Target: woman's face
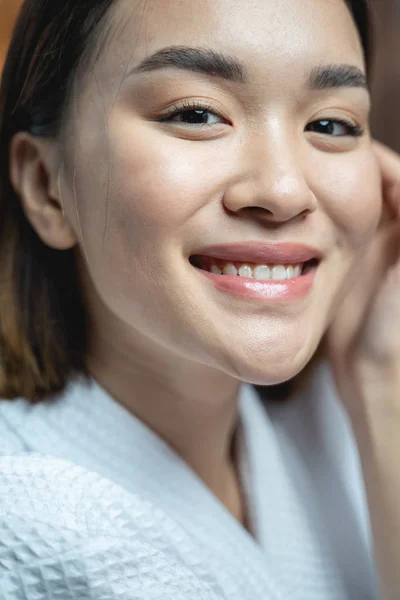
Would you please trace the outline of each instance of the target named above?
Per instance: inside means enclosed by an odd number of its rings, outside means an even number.
[[[266,384],[278,383],[296,375],[311,357],[351,279],[357,275],[357,265],[376,228],[381,212],[380,182],[368,130],[369,96],[363,84],[364,62],[357,31],[343,0],[249,0],[242,2],[224,0],[151,0],[135,3],[123,0],[116,3],[111,27],[95,68],[89,72],[83,86],[77,85],[62,181],[66,211],[77,233],[93,286],[112,317],[122,323],[134,346],[139,339],[199,364],[210,366],[245,381]]]

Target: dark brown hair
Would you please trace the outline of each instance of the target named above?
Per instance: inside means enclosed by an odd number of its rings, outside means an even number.
[[[5,64],[0,91],[0,385],[0,398],[11,399],[21,396],[35,402],[63,389],[70,377],[75,374],[89,376],[85,361],[88,342],[88,322],[75,264],[74,250],[62,251],[54,250],[43,243],[33,229],[25,216],[18,197],[11,185],[9,171],[9,149],[12,138],[18,131],[27,131],[37,136],[50,137],[62,134],[63,114],[70,101],[71,91],[78,69],[84,68],[100,46],[99,40],[105,33],[113,0],[25,0],[16,25]],[[368,62],[370,51],[369,24],[367,0],[348,0],[347,3],[354,16]]]

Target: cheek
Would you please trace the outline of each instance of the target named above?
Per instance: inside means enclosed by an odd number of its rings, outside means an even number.
[[[357,249],[366,244],[372,238],[381,217],[382,207],[381,179],[375,159],[372,152],[364,152],[336,160],[334,158],[316,171],[325,174],[314,187],[315,194],[321,199],[322,208],[328,215],[342,243]]]
[[[212,150],[205,144],[197,144],[165,134],[160,142],[160,132],[147,127],[141,127],[136,124],[132,129],[132,135],[116,136],[113,152],[113,164],[114,196],[118,201],[123,218],[135,219],[147,228],[153,228],[160,231],[175,230],[185,223],[217,194],[224,176],[218,168],[218,152],[216,148]]]
[[[80,129],[78,143],[72,142],[70,167],[66,178],[70,208],[71,221],[76,220],[78,208],[80,222],[76,227],[80,229],[91,253],[96,253],[96,245],[103,242],[104,229],[107,244],[117,235],[126,233],[125,246],[152,236],[153,243],[158,239],[178,232],[179,227],[184,226],[194,214],[220,194],[225,178],[221,161],[221,143],[198,144],[161,133],[159,129],[132,117],[128,118],[124,112],[116,110],[107,124],[102,122],[94,105],[92,113],[99,117],[96,129],[91,114]]]
[[[188,224],[193,223],[197,213],[221,193],[221,188],[226,178],[218,158],[220,151],[215,143],[212,149],[206,144],[198,144],[167,135],[160,136],[160,132],[152,129],[149,125],[143,126],[136,120],[132,122],[125,120],[123,126],[110,127],[110,145],[107,153],[104,141],[98,139],[98,145],[93,150],[92,156],[100,156],[95,162],[101,166],[99,176],[104,179],[104,171],[109,173],[109,183],[96,198],[99,204],[96,219],[96,231],[90,224],[90,211],[84,208],[84,231],[89,235],[90,253],[102,277],[107,270],[107,277],[115,289],[122,285],[125,291],[123,295],[130,294],[133,289],[145,289],[149,284],[162,286],[169,265],[173,264],[188,233]],[[107,223],[102,263],[98,264],[99,249],[106,221]],[[89,195],[81,195],[86,206],[91,194],[88,188]],[[117,273],[123,273],[125,282],[118,280]],[[108,154],[109,168],[103,159]],[[108,193],[108,209],[104,210]]]

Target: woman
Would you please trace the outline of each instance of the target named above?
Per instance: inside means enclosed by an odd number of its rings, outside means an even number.
[[[368,126],[370,103],[366,78],[368,31],[366,4],[359,2],[296,0],[234,2],[218,0],[199,5],[192,0],[102,1],[65,1],[61,10],[51,0],[25,2],[5,68],[1,100],[1,253],[3,269],[1,304],[1,484],[2,546],[0,580],[3,598],[241,599],[355,599],[396,597],[396,546],[380,536],[385,498],[378,498],[376,481],[395,481],[367,443],[370,386],[364,382],[371,372],[378,383],[391,360],[373,345],[381,335],[389,293],[375,276],[360,321],[351,304],[366,288],[359,271],[367,252],[383,257],[382,231],[397,225],[391,182],[399,161],[371,143]],[[326,340],[341,396],[338,402],[327,365],[318,363],[284,403],[270,400],[270,387],[293,379],[310,361],[334,318]],[[374,439],[384,439],[395,410],[375,410],[384,414]],[[374,328],[370,344],[356,345],[371,324]],[[250,384],[265,386],[265,402]],[[387,396],[397,382],[385,377]],[[367,471],[371,455],[380,471]],[[393,503],[391,528],[397,517]]]

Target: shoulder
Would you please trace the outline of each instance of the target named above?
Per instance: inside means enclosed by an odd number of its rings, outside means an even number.
[[[46,400],[34,403],[25,398],[21,397],[10,400],[0,399],[0,456],[13,455],[23,452],[33,452],[38,450],[37,441],[46,438],[50,427],[49,416],[53,413],[53,420],[57,421],[58,416],[53,409],[66,401],[75,393],[79,395],[87,392],[80,379],[71,379],[62,391],[49,396]]]
[[[184,557],[179,548],[190,550],[191,541],[175,522],[151,503],[92,472],[67,461],[33,453],[0,458],[0,537],[1,541],[0,588],[3,600],[14,600],[19,597],[30,600],[42,597],[40,590],[48,589],[48,597],[82,597],[133,600],[223,600],[214,587],[209,576],[205,577],[206,565],[202,564],[196,573],[190,565],[197,564],[195,555]]]
[[[12,455],[29,450],[29,441],[25,439],[19,430],[19,425],[26,417],[29,407],[28,402],[21,398],[12,401],[0,399],[0,456]]]

